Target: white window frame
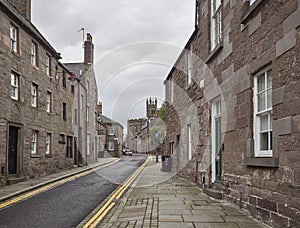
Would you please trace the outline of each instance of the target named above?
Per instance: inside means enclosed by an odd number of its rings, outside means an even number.
[[[188,124],[187,127],[187,147],[188,155],[188,159],[189,161],[192,157],[192,153],[193,155],[192,150],[192,128],[191,124]]]
[[[187,57],[187,86],[189,86],[192,82],[192,54],[191,50],[188,50]]]
[[[87,137],[87,154],[89,157],[90,153],[90,135],[88,132]]]
[[[215,182],[216,180],[216,129],[215,131],[216,123],[216,119],[221,117],[221,122],[222,120],[222,104],[221,97],[216,97],[212,102],[212,107],[211,116],[212,114],[211,123],[211,127],[212,131],[211,138],[212,145],[211,149],[212,153],[211,154],[211,162],[212,178],[212,182]]]
[[[272,110],[273,112],[272,103],[272,77],[270,68],[263,71],[257,74],[254,78],[254,122],[253,126],[254,136],[254,157],[273,157],[272,144]],[[261,149],[261,144],[260,140],[261,134],[268,134],[268,147],[265,151]],[[264,77],[264,87],[262,91],[258,91],[258,77]],[[259,97],[258,99],[259,94],[263,96],[264,104],[264,109],[258,111],[259,101],[258,103]],[[261,129],[262,125],[261,121],[262,116],[267,116],[268,120],[267,121],[267,128],[263,130]],[[268,79],[271,78],[271,86],[268,86]],[[269,97],[267,96],[269,91]],[[268,104],[270,105],[268,108]]]
[[[211,51],[215,49],[221,42],[222,40],[222,5],[221,0],[211,0],[211,29],[210,27],[211,33],[211,38],[210,36],[211,42]]]
[[[18,29],[13,25],[11,25],[10,28],[10,36],[11,46],[11,50],[16,53],[18,52]]]
[[[51,153],[51,149],[52,135],[51,133],[47,133],[46,140],[46,150],[45,154],[48,155],[52,154]]]
[[[254,4],[256,0],[250,0],[250,5]]]
[[[50,71],[51,67],[51,58],[49,54],[46,54],[46,61],[45,66],[46,64],[46,73],[49,77],[51,74],[51,69]]]
[[[87,108],[86,113],[87,111],[86,116],[87,114],[86,121],[89,122],[89,109],[90,109],[88,105]]]
[[[115,150],[115,148],[114,141],[109,141],[108,144],[108,150],[111,151]]]
[[[109,126],[108,129],[108,135],[114,135],[114,128],[111,126]]]
[[[11,73],[11,98],[15,100],[19,100],[19,91],[20,79],[19,75],[15,73]]]
[[[36,153],[37,155],[37,147],[38,135],[38,131],[34,130],[32,131],[31,146],[31,154],[35,155]]]
[[[33,107],[37,107],[38,101],[38,85],[34,83],[32,83],[31,86],[31,106]]]
[[[52,92],[48,91],[47,90],[46,101],[46,110],[48,113],[52,113]]]
[[[37,45],[36,43],[32,41],[31,46],[31,63],[32,65],[37,66]]]

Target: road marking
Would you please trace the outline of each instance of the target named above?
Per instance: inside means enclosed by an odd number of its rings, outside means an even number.
[[[2,203],[0,203],[0,209],[10,206],[16,203],[24,200],[30,197],[37,195],[41,193],[49,190],[64,184],[70,182],[79,178],[87,175],[91,173],[99,170],[113,164],[117,163],[120,160],[117,160],[110,163],[94,168],[93,168],[89,170],[81,172],[83,173],[76,174],[67,178],[49,184],[39,188],[35,190],[33,190],[27,193],[25,193],[19,196],[17,196],[9,200],[5,201]]]
[[[136,178],[149,163],[150,165],[151,159],[150,155],[145,162],[125,181],[120,187],[116,189],[109,199],[107,201],[99,210],[83,227],[84,228],[95,228],[103,219],[115,204],[114,200],[119,199],[126,190],[132,183]]]

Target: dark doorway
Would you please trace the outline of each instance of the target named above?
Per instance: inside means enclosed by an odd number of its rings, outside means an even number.
[[[19,149],[18,142],[19,136],[19,132],[20,128],[19,127],[9,126],[9,136],[8,155],[8,175],[16,175],[18,171],[18,163]]]
[[[74,165],[78,165],[78,152],[77,143],[77,139],[75,136],[74,141]]]

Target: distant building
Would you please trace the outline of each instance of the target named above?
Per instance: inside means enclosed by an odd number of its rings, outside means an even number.
[[[159,114],[158,103],[156,98],[154,99],[150,98],[146,100],[146,114],[147,118],[136,119],[132,119],[128,120],[127,127],[128,130],[127,135],[127,147],[131,149],[135,152],[142,153],[156,153],[157,143],[161,145],[161,142],[155,142],[154,136],[150,134],[150,129],[159,123]],[[164,136],[159,137],[165,137]]]
[[[73,124],[75,136],[76,147],[78,150],[78,164],[86,164],[93,163],[97,161],[98,146],[97,137],[97,104],[98,98],[97,85],[93,66],[94,56],[94,47],[92,37],[90,34],[87,34],[87,39],[84,44],[84,62],[76,63],[66,63],[64,64],[70,71],[75,73],[76,77],[80,80],[75,81],[74,88],[75,86],[74,95],[74,104],[72,112],[74,119]]]
[[[0,185],[11,184],[27,178],[31,178],[56,172],[60,170],[72,167],[75,163],[74,158],[74,145],[73,141],[74,131],[72,124],[72,111],[74,95],[72,86],[68,79],[72,74],[64,65],[59,62],[60,55],[41,34],[31,22],[31,1],[0,0],[0,16],[1,22],[0,31],[1,35],[0,44],[0,67],[1,71],[0,80],[0,100],[1,104],[0,115]]]
[[[131,149],[135,152],[137,152],[137,136],[139,132],[145,124],[147,121],[147,119],[145,118],[141,118],[139,119],[131,119],[127,121],[127,130],[126,143],[126,147]]]
[[[122,156],[123,144],[123,126],[119,123],[101,114],[98,115],[98,116],[100,135],[103,135],[105,130],[106,135],[105,138],[106,139],[105,146],[105,151],[106,151],[113,157],[120,157]]]
[[[299,217],[300,211],[300,165],[300,92],[300,1],[277,1],[269,0],[231,1],[204,0],[197,1],[195,30],[165,81],[167,106],[166,113],[167,132],[165,149],[173,158],[173,169],[189,180],[199,183],[207,194],[217,193],[216,189],[220,189],[221,197],[248,211],[251,215],[273,227],[300,227]]]

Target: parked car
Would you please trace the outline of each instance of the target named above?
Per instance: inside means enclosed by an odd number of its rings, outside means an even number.
[[[128,150],[123,150],[123,155],[128,156],[132,156],[133,154],[131,150],[127,149]]]

